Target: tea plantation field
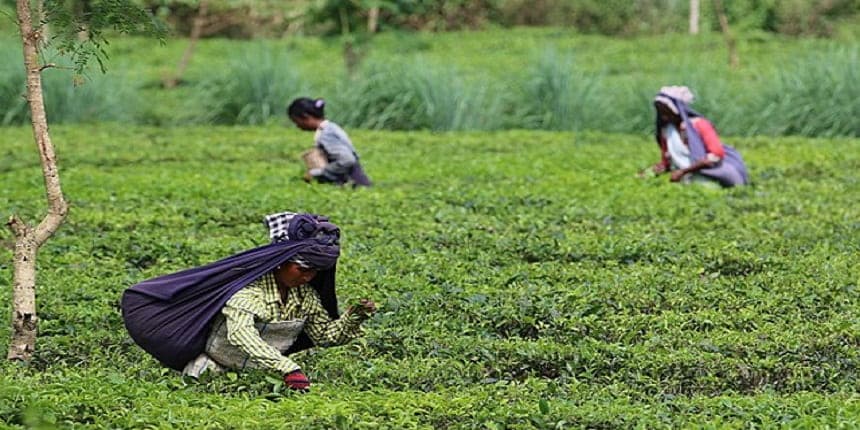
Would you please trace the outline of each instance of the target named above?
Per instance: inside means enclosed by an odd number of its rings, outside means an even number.
[[[73,208],[66,223],[40,253],[38,302],[42,326],[35,359],[28,367],[0,361],[0,425],[12,428],[557,428],[766,427],[779,425],[840,428],[860,426],[860,318],[860,182],[860,141],[855,139],[727,138],[747,159],[754,185],[730,190],[672,184],[664,177],[640,180],[634,172],[655,162],[659,151],[647,135],[531,132],[453,133],[350,131],[375,187],[356,191],[302,183],[297,155],[312,142],[311,135],[277,126],[225,128],[155,128],[99,125],[54,127],[63,184]],[[285,391],[277,376],[263,373],[225,374],[200,382],[186,380],[159,365],[128,339],[117,307],[122,290],[140,280],[211,261],[267,241],[261,216],[284,209],[328,214],[343,229],[343,253],[339,267],[339,292],[342,306],[366,295],[379,301],[380,313],[367,324],[367,337],[347,346],[298,355],[314,386],[305,396]],[[0,204],[4,217],[16,211],[31,220],[43,210],[42,180],[29,128],[0,128]],[[5,350],[9,338],[11,234],[4,228],[0,232],[0,350]]]

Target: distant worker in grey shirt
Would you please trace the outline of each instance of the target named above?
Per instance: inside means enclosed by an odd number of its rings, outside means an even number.
[[[313,99],[302,97],[292,101],[287,110],[288,117],[302,130],[309,131],[315,131],[315,145],[324,153],[327,163],[324,167],[310,169],[305,176],[307,181],[315,180],[322,183],[329,183],[340,185],[351,183],[353,187],[372,185],[360,164],[359,158],[352,143],[344,130],[333,122],[325,119],[324,109],[326,102],[322,99]]]

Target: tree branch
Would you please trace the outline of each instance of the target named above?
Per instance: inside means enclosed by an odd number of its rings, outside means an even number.
[[[45,216],[35,229],[35,235],[34,239],[37,245],[40,246],[48,240],[63,222],[68,211],[68,205],[61,197],[60,201],[52,204],[48,214]]]
[[[736,40],[730,29],[726,10],[723,4],[722,0],[713,0],[713,4],[716,10],[718,16],[718,20],[725,38],[726,43],[729,56],[729,66],[732,68],[737,68],[740,63],[736,45]]]
[[[14,234],[16,238],[20,238],[26,236],[31,228],[27,224],[16,215],[12,215],[6,224]]]

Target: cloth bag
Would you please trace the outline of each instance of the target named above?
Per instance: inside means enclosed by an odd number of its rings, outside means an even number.
[[[183,370],[183,374],[197,378],[204,372],[208,370],[220,371],[224,368],[239,370],[250,369],[259,367],[250,357],[239,348],[233,345],[228,341],[226,320],[221,316],[215,323],[206,344],[205,352],[187,364]],[[280,321],[265,323],[256,323],[255,326],[264,342],[275,348],[283,354],[287,353],[298,337],[302,332],[305,322],[302,318],[297,320]]]
[[[326,156],[320,148],[315,147],[302,153],[301,157],[305,164],[306,170],[310,170],[316,168],[324,168],[328,163]]]

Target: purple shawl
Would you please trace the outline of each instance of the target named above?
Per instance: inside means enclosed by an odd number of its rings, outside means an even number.
[[[725,187],[747,184],[749,180],[747,170],[744,162],[738,151],[729,145],[723,144],[725,151],[725,156],[717,165],[699,170],[698,173],[715,180]],[[703,116],[689,107],[686,103],[663,92],[658,94],[672,101],[686,127],[687,139],[691,157],[695,160],[702,160],[707,154],[703,140],[691,122],[692,118]],[[655,136],[659,145],[663,124],[658,113],[656,123]]]
[[[336,226],[312,215],[299,214],[289,222],[290,239],[248,250],[206,265],[143,281],[125,290],[122,297],[121,306],[126,328],[134,341],[166,366],[179,370],[203,352],[213,318],[220,312],[227,301],[237,292],[266,273],[298,256],[320,271],[310,284],[317,290],[323,305],[333,319],[338,318],[335,284],[336,261],[339,255],[339,231]],[[308,336],[303,332],[288,354],[314,346]]]

